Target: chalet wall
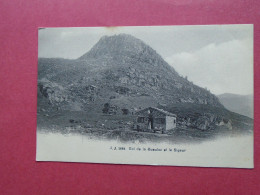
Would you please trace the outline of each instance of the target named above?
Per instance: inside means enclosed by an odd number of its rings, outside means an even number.
[[[176,127],[176,118],[175,117],[167,116],[166,117],[166,130],[168,130],[172,129]],[[175,124],[174,122],[175,119]]]

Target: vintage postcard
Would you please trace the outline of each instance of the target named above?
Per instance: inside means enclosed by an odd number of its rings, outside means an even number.
[[[175,26],[98,27],[66,28],[39,28],[38,58],[37,131],[37,161],[56,161],[125,164],[188,166],[217,167],[253,168],[253,62],[253,25],[247,24],[238,25],[209,25]]]

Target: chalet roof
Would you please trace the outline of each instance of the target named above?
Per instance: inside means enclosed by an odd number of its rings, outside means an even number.
[[[146,110],[150,109],[155,110],[165,115],[170,116],[177,117],[177,115],[169,112],[162,109],[161,109],[154,107],[149,107],[138,111],[137,114]]]

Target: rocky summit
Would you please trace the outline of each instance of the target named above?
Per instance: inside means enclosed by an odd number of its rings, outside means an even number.
[[[134,103],[139,97],[145,99],[150,99],[153,107],[159,104],[165,105],[171,103],[181,103],[186,102],[198,104],[207,104],[220,107],[222,106],[219,102],[217,97],[212,94],[207,90],[197,86],[185,78],[181,77],[170,65],[165,62],[159,54],[149,46],[142,41],[130,35],[122,34],[111,36],[103,36],[90,51],[83,55],[78,59],[74,60],[56,59],[39,59],[39,85],[43,93],[45,86],[51,91],[50,85],[60,86],[65,91],[60,93],[57,88],[45,98],[51,99],[55,96],[53,103],[63,109],[67,109],[59,103],[66,101],[64,94],[65,92],[68,102],[76,102],[82,110],[88,104],[102,103],[111,101],[121,107],[122,101],[126,101],[125,106],[130,109],[134,106],[142,107],[146,106],[138,103],[137,101],[137,105],[128,105],[127,101]],[[91,84],[95,89],[90,94],[88,88]]]
[[[211,127],[210,123],[219,124],[224,120],[230,123],[232,117],[226,114],[226,119],[216,113],[208,115],[202,112],[195,122],[190,121],[192,117],[186,117],[179,105],[188,105],[189,109],[192,105],[199,109],[204,106],[210,107],[207,112],[214,113],[214,109],[221,110],[226,110],[216,96],[209,91],[194,84],[187,79],[181,76],[153,49],[141,40],[126,34],[118,34],[120,35],[106,36],[102,37],[92,48],[92,49],[77,59],[74,60],[46,58],[39,58],[38,63],[38,112],[52,110],[86,111],[90,113],[102,113],[105,111],[117,114],[123,110],[124,113],[133,113],[138,110],[149,106],[158,107],[162,107],[169,110],[177,105],[181,113],[183,124],[191,124],[196,127],[203,129],[207,129]],[[188,115],[197,111],[190,109],[187,114]]]

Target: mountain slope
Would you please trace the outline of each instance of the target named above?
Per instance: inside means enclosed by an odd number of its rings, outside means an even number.
[[[67,88],[68,91],[74,91],[74,96],[85,95],[75,89],[82,89],[89,85],[95,85],[100,94],[96,94],[100,102],[104,103],[110,99],[110,97],[116,97],[113,99],[123,99],[122,96],[132,99],[130,97],[149,96],[156,102],[163,105],[170,103],[186,102],[202,104],[208,104],[221,107],[221,105],[216,97],[208,91],[195,85],[179,75],[172,67],[165,62],[159,54],[140,40],[129,35],[122,34],[109,37],[102,37],[98,43],[88,52],[76,60],[54,59],[39,59],[39,84],[43,78]]]
[[[207,106],[211,109],[211,113],[214,113],[214,109],[225,110],[218,98],[207,90],[197,86],[179,75],[157,52],[140,40],[130,35],[121,34],[108,37],[109,36],[102,37],[91,50],[75,60],[38,58],[38,104],[39,112],[42,110],[67,110],[84,111],[96,113],[102,113],[105,104],[111,105],[117,110],[116,113],[121,113],[120,110],[127,109],[132,112],[150,106],[171,108],[168,106],[179,105],[192,105],[199,109],[198,105]],[[196,128],[204,129],[208,129],[209,125],[200,125]],[[205,116],[203,114],[195,120],[204,120]],[[225,121],[229,121],[230,117],[226,115]],[[220,119],[217,123],[221,122],[224,118],[219,117]],[[216,114],[215,118],[217,119],[219,114]],[[197,112],[191,109],[191,112]],[[184,116],[182,120],[186,120]],[[212,117],[207,115],[206,117]]]

